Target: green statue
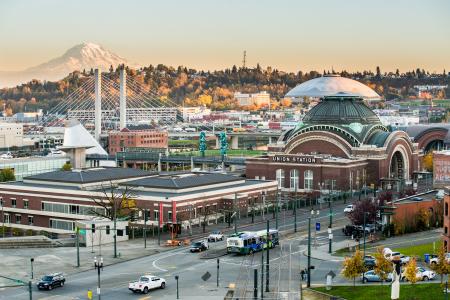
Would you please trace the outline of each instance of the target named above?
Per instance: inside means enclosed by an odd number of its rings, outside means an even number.
[[[206,135],[204,131],[200,132],[199,141],[199,150],[201,154],[202,157],[205,157],[205,152],[207,148],[206,141]]]

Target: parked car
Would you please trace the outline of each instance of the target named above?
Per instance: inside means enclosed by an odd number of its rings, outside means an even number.
[[[434,279],[436,275],[435,272],[428,270],[422,267],[417,267],[416,270],[416,276],[417,280],[422,281],[426,281]],[[406,275],[404,270],[403,273],[401,275],[401,279],[402,281],[407,280]]]
[[[375,266],[376,262],[376,260],[373,256],[369,255],[366,255],[364,258],[364,264],[367,268],[371,269]]]
[[[344,208],[344,213],[350,213],[354,211],[354,205],[352,204],[348,205]]]
[[[140,277],[138,281],[132,282],[129,283],[129,290],[130,290],[134,293],[140,292],[146,294],[147,294],[149,290],[159,288],[164,289],[166,284],[166,283],[165,279],[156,276],[148,275],[144,275]]]
[[[368,271],[363,274],[363,280],[362,278],[363,283],[370,282],[380,282],[382,281],[380,277],[372,270]],[[392,273],[389,273],[387,279],[385,280],[389,282],[392,281],[393,276]]]
[[[349,225],[345,225],[343,229],[343,233],[347,236],[351,236],[353,235],[355,237],[359,237],[363,235],[362,232],[362,228],[361,226]]]
[[[208,242],[215,242],[220,240],[221,242],[224,238],[224,236],[222,232],[220,231],[212,231],[208,237]]]
[[[195,242],[191,244],[190,251],[191,252],[201,252],[205,250],[209,249],[209,246],[207,241],[203,240],[201,241]]]
[[[64,286],[65,282],[65,279],[62,273],[54,273],[52,274],[46,275],[42,277],[40,281],[37,282],[37,287],[39,290],[44,289],[51,290],[55,287],[60,287]]]
[[[435,264],[439,263],[439,258],[436,256],[432,257],[430,260],[430,264]],[[447,262],[450,262],[450,253],[446,253],[445,256],[445,260],[446,258]]]
[[[366,224],[366,229],[367,229],[369,233],[375,233],[377,229],[377,225],[375,224]]]

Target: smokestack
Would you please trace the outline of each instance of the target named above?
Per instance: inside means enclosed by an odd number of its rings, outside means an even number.
[[[95,139],[100,142],[101,126],[101,72],[99,69],[95,69],[95,75],[94,73],[95,79],[95,123],[94,121],[95,127]]]
[[[126,127],[126,72],[123,68],[120,71],[120,129],[122,129]]]

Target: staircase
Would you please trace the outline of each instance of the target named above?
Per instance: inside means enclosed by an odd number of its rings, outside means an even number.
[[[50,248],[57,247],[61,246],[59,242],[50,239],[44,236],[31,236],[29,237],[16,237],[4,238],[0,239],[0,249],[5,249],[26,248]]]

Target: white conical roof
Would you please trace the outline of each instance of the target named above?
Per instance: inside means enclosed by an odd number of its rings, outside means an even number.
[[[107,155],[108,154],[89,132],[88,132],[80,122],[76,120],[70,120],[66,122],[63,146],[61,147],[62,151],[65,148],[86,148],[86,154]]]
[[[339,76],[340,75],[326,75],[326,76],[315,78],[307,81],[298,85],[286,94],[287,97],[301,97],[305,96],[310,97],[317,97],[334,96],[339,93],[343,93],[355,95],[368,99],[380,99],[381,97],[373,90],[367,86],[355,80]]]

